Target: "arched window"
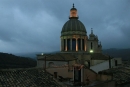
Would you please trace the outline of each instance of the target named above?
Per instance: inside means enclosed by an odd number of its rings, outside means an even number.
[[[69,52],[70,48],[70,39],[67,39],[67,49]]]
[[[72,39],[72,50],[75,51],[76,51],[76,39]]]
[[[64,41],[64,49],[65,51],[66,42],[65,38]]]
[[[90,66],[90,61],[86,61],[84,62],[85,66],[89,68]]]
[[[81,50],[81,39],[78,39],[78,50]]]
[[[82,39],[82,50],[85,50],[84,45],[84,39]]]

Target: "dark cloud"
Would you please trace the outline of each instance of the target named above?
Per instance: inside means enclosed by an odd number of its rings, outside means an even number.
[[[130,19],[130,0],[99,0],[85,0],[79,1],[71,0],[62,0],[64,1],[59,0],[55,1],[43,0],[10,0],[12,1],[6,0],[0,0],[0,42],[1,46],[0,47],[0,51],[5,52],[17,53],[24,52],[28,52],[51,51],[55,51],[60,50],[60,39],[61,31],[62,27],[67,20],[69,20],[69,13],[73,3],[75,3],[75,6],[78,10],[79,20],[83,22],[86,28],[88,33],[86,34],[89,35],[90,33],[90,29],[93,28],[96,35],[98,35],[100,41],[102,42],[103,48],[129,48],[130,40],[129,42],[130,33],[129,35],[130,29],[130,25],[129,27]]]

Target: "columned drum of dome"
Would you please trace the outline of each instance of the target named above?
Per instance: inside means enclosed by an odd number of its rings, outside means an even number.
[[[83,23],[79,20],[78,21],[77,10],[74,6],[73,4],[73,8],[70,9],[70,16],[68,21],[63,25],[61,33],[61,50],[62,52],[67,51],[86,51],[87,45],[87,34],[86,36],[87,32],[86,29]]]

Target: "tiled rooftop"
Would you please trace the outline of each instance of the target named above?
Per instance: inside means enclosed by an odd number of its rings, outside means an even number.
[[[46,55],[46,61],[51,61],[49,60],[54,61],[67,61],[76,60],[76,57],[70,54],[57,53],[55,54],[47,54],[41,55],[37,55],[39,61],[40,60],[44,60],[44,59]]]
[[[93,53],[92,55],[91,53],[92,60],[108,60],[109,58],[109,56],[99,53]]]
[[[105,70],[98,73],[108,73],[108,74],[112,73],[113,75],[113,80],[114,80],[118,83],[116,84],[120,84],[130,82],[130,69],[124,68],[125,67],[121,67],[117,68],[114,68],[106,70]]]
[[[61,87],[53,78],[49,73],[45,73],[44,70],[39,68],[40,69],[36,68],[31,68],[33,69],[16,69],[6,70],[8,69],[4,70],[0,70],[0,87]]]

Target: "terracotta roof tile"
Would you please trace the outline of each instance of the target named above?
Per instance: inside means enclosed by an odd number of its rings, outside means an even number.
[[[57,53],[55,54],[47,54],[41,55],[37,55],[39,61],[40,60],[44,60],[46,56],[46,61],[70,61],[78,59],[74,56],[70,54],[61,53]]]
[[[92,53],[91,56],[92,60],[108,60],[109,58],[109,56],[99,53]]]
[[[16,86],[23,87],[44,87],[42,86],[48,87],[52,87],[52,86],[57,87],[61,87],[54,79],[53,81],[53,77],[48,73],[45,73],[43,69],[39,69],[33,68],[35,69],[20,69],[4,70],[0,70],[0,86],[5,87],[18,87]]]
[[[113,80],[117,81],[117,84],[120,84],[130,82],[130,69],[128,69],[121,67],[123,68],[119,67],[121,68],[113,68],[105,70],[98,72],[101,74],[102,73],[106,73],[111,74],[109,73],[113,74]]]

